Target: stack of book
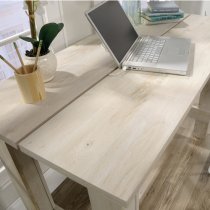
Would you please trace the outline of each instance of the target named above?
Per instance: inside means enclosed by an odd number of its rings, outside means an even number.
[[[148,7],[144,10],[141,13],[141,19],[142,23],[147,24],[157,24],[164,23],[177,22],[184,17],[184,12],[172,1],[152,1],[148,2]]]

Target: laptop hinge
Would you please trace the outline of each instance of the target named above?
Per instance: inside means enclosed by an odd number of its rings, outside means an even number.
[[[142,38],[143,37],[138,37],[135,41],[134,43],[128,51],[123,59],[121,64],[122,64],[123,67],[123,63],[129,59],[133,52],[136,47],[138,41],[139,42]]]

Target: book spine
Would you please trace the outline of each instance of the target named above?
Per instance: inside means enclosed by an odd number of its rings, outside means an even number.
[[[141,13],[149,17],[151,17],[162,16],[162,15],[166,16],[169,15],[167,16],[171,15],[178,16],[176,15],[184,16],[184,12],[179,10],[179,12],[175,12],[171,13],[173,12],[167,13],[168,12],[162,13],[151,13],[148,11],[143,11],[139,13]]]
[[[182,18],[184,17],[179,15],[177,16],[164,16],[160,17],[162,16],[156,17],[150,17],[151,21],[156,21],[169,20]]]
[[[166,13],[164,12],[170,13],[175,12],[179,12],[179,9],[175,8],[169,8],[171,9],[167,8],[169,9],[166,8],[154,9],[149,8],[150,12],[155,13]]]
[[[183,18],[183,15],[175,15],[171,16],[173,15],[169,16],[158,16],[154,17],[154,16],[151,17],[144,14],[142,14],[140,15],[150,21],[155,21],[170,20]]]
[[[143,17],[141,17],[141,23],[145,25],[151,25],[162,24],[171,23],[175,23],[180,21],[180,19],[167,20],[161,21],[157,21],[153,22],[148,20]]]

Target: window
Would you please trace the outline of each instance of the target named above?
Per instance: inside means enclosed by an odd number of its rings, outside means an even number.
[[[14,48],[11,43],[7,43],[7,40],[16,35],[26,31],[27,30],[29,30],[29,23],[28,18],[26,14],[23,9],[23,1],[0,1],[0,54],[3,56],[10,62],[15,66],[17,67],[20,65],[16,54]],[[12,76],[13,75],[13,71],[5,64],[1,61],[0,62],[0,80],[6,79]],[[22,54],[24,54],[25,50],[28,46],[29,45],[25,42],[20,40],[17,41],[18,47],[19,47]],[[17,37],[13,38],[17,40]]]
[[[23,9],[23,1],[12,1],[0,0],[0,54],[4,57],[16,67],[20,66],[20,64],[14,49],[12,42],[18,39],[18,41],[16,41],[21,52],[23,54],[28,45],[26,42],[19,40],[17,34],[20,34],[24,32],[25,35],[29,33],[29,27],[28,18]],[[18,195],[12,186],[4,166],[2,164],[1,159],[0,161],[0,209],[6,209],[13,201],[17,199]],[[0,81],[8,78],[13,75],[13,71],[4,63],[0,59]],[[26,34],[26,30],[28,31]]]

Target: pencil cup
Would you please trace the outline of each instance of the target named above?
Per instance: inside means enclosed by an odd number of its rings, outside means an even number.
[[[21,72],[23,72],[22,68],[20,68],[16,71],[20,72],[19,74],[15,73],[15,77],[21,93],[25,103],[33,104],[42,100],[45,98],[45,90],[43,80],[41,74],[39,70],[35,70],[33,73],[33,65],[26,65],[26,68],[28,73],[26,74],[21,74]]]

